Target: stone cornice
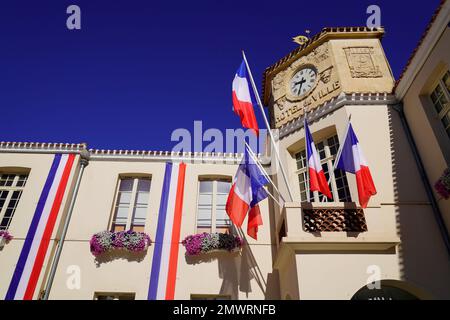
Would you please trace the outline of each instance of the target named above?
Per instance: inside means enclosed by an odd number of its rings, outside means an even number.
[[[45,154],[64,153],[74,153],[79,154],[92,160],[116,161],[120,160],[127,161],[181,161],[195,163],[217,163],[236,164],[240,162],[242,157],[242,153],[187,152],[159,151],[137,150],[120,150],[98,149],[88,149],[85,143],[72,144],[68,143],[52,143],[30,142],[0,142],[0,153],[41,153]]]
[[[393,104],[397,103],[397,100],[393,94],[389,93],[341,93],[340,95],[330,100],[306,115],[309,121],[314,121],[339,108],[345,105],[380,105]],[[279,130],[278,134],[280,139],[302,128],[303,128],[304,116],[302,116],[282,126]]]

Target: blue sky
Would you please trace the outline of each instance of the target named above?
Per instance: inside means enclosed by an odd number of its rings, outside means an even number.
[[[211,128],[223,129],[240,127],[239,118],[231,111],[231,82],[241,61],[241,49],[245,50],[259,88],[264,69],[295,48],[291,38],[309,29],[313,35],[328,26],[364,26],[367,18],[366,8],[373,3],[381,7],[381,23],[387,31],[382,42],[395,76],[399,76],[438,4],[438,0],[416,2],[406,1],[253,1],[174,1],[114,0],[3,1],[0,11],[0,91],[1,125],[0,141],[85,142],[92,148],[169,150],[177,143],[169,141],[172,131],[177,128],[193,129],[194,120],[202,120],[204,129]],[[66,9],[71,3],[81,7],[81,30],[71,31],[66,28]],[[261,128],[263,123],[260,113],[256,111]]]

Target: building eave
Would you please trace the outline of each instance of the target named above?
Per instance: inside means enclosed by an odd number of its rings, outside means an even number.
[[[440,4],[433,15],[418,44],[415,48],[411,55],[394,87],[395,94],[399,100],[402,100],[418,73],[421,69],[445,30],[448,27],[450,14],[450,2],[446,0],[442,0]]]

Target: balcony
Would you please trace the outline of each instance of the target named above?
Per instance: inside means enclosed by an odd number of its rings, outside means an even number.
[[[379,251],[392,250],[400,241],[395,228],[395,212],[380,206],[364,209],[357,207],[355,203],[305,203],[291,202],[285,204],[277,224],[279,243],[281,249],[286,246],[293,250],[308,251]]]

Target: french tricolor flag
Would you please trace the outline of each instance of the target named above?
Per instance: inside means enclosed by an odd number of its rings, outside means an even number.
[[[231,188],[226,205],[226,211],[232,222],[240,228],[248,212],[247,234],[256,240],[257,238],[258,227],[263,224],[258,203],[269,196],[264,187],[269,182],[267,178],[250,155],[246,147],[244,156],[236,174],[234,183]]]
[[[243,127],[245,128],[252,129],[257,136],[259,134],[259,130],[257,122],[255,117],[253,105],[250,92],[249,81],[245,61],[243,60],[236,74],[232,83],[232,91],[233,109],[235,113],[239,116]]]
[[[341,148],[341,152],[336,161],[336,168],[355,174],[356,179],[360,206],[365,209],[371,196],[377,193],[367,162],[363,154],[361,147],[352,127],[350,123],[344,140],[344,143]]]
[[[323,194],[332,200],[332,196],[323,170],[320,162],[320,158],[318,154],[309,129],[307,122],[305,117],[304,127],[305,129],[305,134],[306,146],[308,162],[309,173],[310,187],[310,191],[319,191]]]

